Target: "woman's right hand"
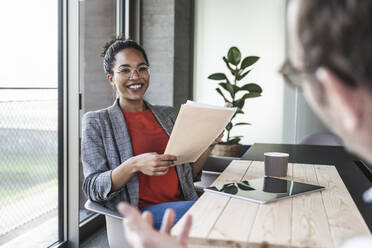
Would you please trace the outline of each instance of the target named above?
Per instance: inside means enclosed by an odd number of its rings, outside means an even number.
[[[135,156],[130,159],[136,169],[136,171],[140,171],[144,174],[151,176],[161,176],[165,175],[168,171],[169,167],[174,164],[174,163],[177,159],[177,157],[172,155],[166,154],[149,153],[145,153],[140,155]]]

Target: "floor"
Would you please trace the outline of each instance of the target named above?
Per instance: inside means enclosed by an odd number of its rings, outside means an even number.
[[[99,230],[89,238],[80,245],[81,248],[109,248],[108,241],[107,242],[106,228],[104,227]]]

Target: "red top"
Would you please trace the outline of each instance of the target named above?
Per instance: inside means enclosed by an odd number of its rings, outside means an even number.
[[[162,155],[164,152],[169,138],[150,110],[146,110],[142,112],[131,112],[123,111],[131,141],[134,156],[150,152],[155,152]],[[180,188],[177,173],[174,166],[169,168],[167,174],[163,176],[149,176],[139,172],[137,172],[139,184],[139,203],[138,207],[141,208],[147,206],[166,202],[184,200]]]

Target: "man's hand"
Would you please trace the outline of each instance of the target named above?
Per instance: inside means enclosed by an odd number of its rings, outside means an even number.
[[[146,211],[141,215],[139,211],[134,207],[126,203],[120,203],[117,208],[120,214],[124,216],[123,225],[128,242],[135,248],[145,248],[149,247],[154,248],[186,248],[188,245],[188,238],[192,223],[192,219],[190,215],[187,216],[180,234],[178,237],[171,237],[170,232],[175,219],[175,212],[171,209],[167,209],[164,215],[160,232],[158,232],[152,227],[153,219],[152,214]]]

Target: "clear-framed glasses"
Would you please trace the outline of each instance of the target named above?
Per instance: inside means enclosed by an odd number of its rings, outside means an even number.
[[[308,74],[307,72],[299,70],[292,65],[289,60],[286,60],[283,64],[279,72],[283,77],[284,81],[294,88],[302,89],[302,83],[304,80],[304,76]]]
[[[126,67],[121,69],[115,72],[120,74],[124,77],[129,79],[129,78],[133,77],[134,73],[135,72],[136,72],[138,76],[142,78],[148,75],[149,71],[149,66],[147,65],[142,65],[135,69],[129,68],[131,67]]]
[[[309,67],[309,69],[303,70],[297,69],[291,64],[289,60],[286,60],[279,71],[279,72],[287,83],[294,88],[302,89],[302,85],[305,80],[317,81],[318,80],[315,76],[314,72],[316,68]],[[357,85],[357,81],[351,73],[345,69],[341,69],[338,67],[329,63],[325,64],[327,65],[322,65],[330,70],[340,78],[341,78],[346,85],[353,87]]]

